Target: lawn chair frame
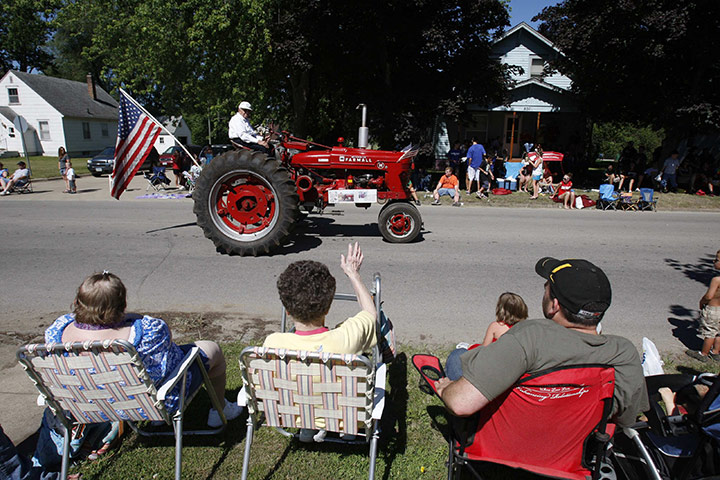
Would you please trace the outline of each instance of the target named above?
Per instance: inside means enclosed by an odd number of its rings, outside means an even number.
[[[240,364],[244,385],[238,397],[238,403],[245,402],[249,412],[243,465],[242,480],[247,479],[254,432],[261,425],[273,426],[284,435],[298,437],[284,428],[302,428],[317,429],[315,420],[318,416],[326,420],[326,431],[356,435],[361,438],[357,440],[345,440],[341,438],[327,437],[326,442],[353,444],[369,444],[370,464],[368,478],[374,480],[379,432],[379,422],[384,407],[385,393],[385,364],[380,363],[379,349],[376,345],[372,350],[371,358],[361,355],[339,354],[253,347],[244,348],[240,356]],[[381,286],[380,275],[376,273],[374,279],[373,295],[376,309],[376,332],[380,333],[381,305]],[[339,293],[333,297],[337,300],[357,300],[356,295]],[[286,332],[287,314],[283,307],[281,323],[281,330]]]
[[[18,361],[35,384],[42,398],[65,428],[61,473],[61,479],[66,479],[69,466],[70,433],[74,425],[100,423],[111,421],[127,421],[133,430],[142,436],[175,435],[175,479],[180,480],[182,468],[182,434],[209,435],[221,432],[227,424],[220,402],[215,393],[196,346],[191,349],[180,364],[160,387],[156,388],[133,345],[123,339],[87,342],[35,344],[23,346],[17,352]],[[198,364],[213,407],[220,413],[222,424],[219,428],[204,430],[183,431],[184,410],[200,389],[186,393],[187,372],[193,364]],[[180,381],[180,405],[173,415],[165,409],[164,399],[174,388]],[[148,420],[164,422],[173,427],[173,431],[150,432],[139,428],[135,423]]]

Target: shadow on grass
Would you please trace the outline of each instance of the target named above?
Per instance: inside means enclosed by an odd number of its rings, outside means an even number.
[[[698,259],[697,263],[692,264],[686,263],[684,264],[676,260],[668,258],[664,259],[666,264],[676,270],[680,271],[688,278],[696,281],[706,286],[709,286],[711,280],[717,273],[714,269],[713,264],[715,257],[715,252],[709,253],[705,256]]]
[[[408,407],[409,395],[407,387],[408,377],[407,371],[408,363],[407,354],[399,353],[395,359],[388,367],[388,384],[390,391],[383,416],[380,423],[381,432],[380,437],[381,446],[380,450],[385,459],[385,471],[382,478],[386,480],[390,477],[392,464],[398,456],[405,453],[407,446],[407,420],[406,416]]]
[[[686,348],[694,350],[699,350],[703,342],[699,335],[697,318],[697,314],[695,310],[691,310],[681,305],[670,305],[670,311],[673,316],[668,318],[668,322],[673,326],[672,333],[674,337],[681,341]]]

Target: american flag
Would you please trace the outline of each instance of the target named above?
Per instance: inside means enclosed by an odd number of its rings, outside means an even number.
[[[120,95],[119,117],[118,122],[118,136],[115,149],[115,162],[114,169],[111,179],[111,196],[118,199],[125,190],[139,168],[151,150],[161,130],[160,126],[153,119],[143,112],[125,92],[121,90]]]

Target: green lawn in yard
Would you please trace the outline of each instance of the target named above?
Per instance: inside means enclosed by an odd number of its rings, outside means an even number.
[[[445,411],[438,399],[423,393],[418,389],[419,377],[409,359],[416,353],[431,353],[445,359],[451,348],[401,345],[399,357],[388,367],[388,392],[376,467],[376,479],[446,479],[447,444],[443,436],[447,423]],[[250,461],[250,479],[366,479],[369,465],[367,446],[350,447],[327,444],[303,444],[283,436],[272,428],[262,427],[255,434]],[[174,450],[173,437],[144,439],[131,432],[126,434],[121,446],[98,461],[82,463],[72,471],[82,472],[84,479],[122,480],[133,479],[157,480],[174,478]],[[246,419],[244,415],[231,422],[223,434],[209,437],[184,436],[183,461],[183,479],[235,479],[240,477],[245,443]],[[228,363],[227,398],[234,399],[241,385],[238,357],[245,344],[231,343],[222,346]],[[702,364],[682,355],[665,358],[665,373],[712,371],[718,373],[720,366]],[[186,428],[203,427],[209,406],[206,393],[202,391],[190,406]],[[540,477],[498,466],[488,465],[484,469],[489,480],[512,479],[535,479]]]
[[[2,159],[2,163],[8,168],[10,172],[14,171],[16,163],[21,160],[29,162],[30,167],[33,179],[52,178],[59,178],[58,157],[38,156],[30,156],[28,160],[25,160],[24,157],[18,157]],[[77,175],[88,174],[87,165],[88,157],[83,158],[72,158],[71,160]]]

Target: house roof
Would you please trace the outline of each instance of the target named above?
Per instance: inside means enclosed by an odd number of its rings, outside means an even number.
[[[494,43],[498,43],[509,37],[513,35],[517,32],[523,30],[528,32],[539,40],[555,50],[559,51],[554,45],[551,41],[537,31],[525,22],[520,22],[497,38]]]
[[[96,100],[89,95],[87,83],[42,75],[15,71],[9,72],[27,85],[64,116],[68,117],[98,119],[117,120],[118,112],[118,104],[116,100],[96,84]]]
[[[182,126],[183,122],[183,116],[174,117],[176,116],[162,116],[158,117],[158,121],[162,123],[163,126],[173,135],[175,134],[176,130]],[[161,134],[165,134],[162,131]]]
[[[8,121],[13,122],[17,116],[17,114],[9,107],[4,106],[0,106],[0,115],[1,115],[7,119]]]
[[[543,88],[557,92],[562,93],[567,92],[567,90],[563,88],[551,84],[541,79],[542,78],[531,77],[531,78],[518,82],[512,87],[508,90],[515,90],[524,87],[528,85],[537,85]]]

